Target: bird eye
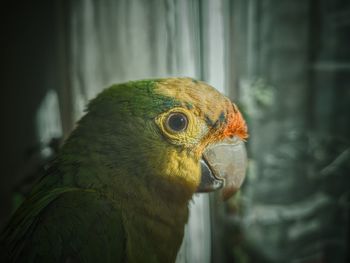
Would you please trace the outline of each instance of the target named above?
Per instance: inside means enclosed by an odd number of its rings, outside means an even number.
[[[171,131],[180,132],[185,131],[188,125],[188,120],[185,114],[179,112],[175,112],[170,114],[167,119],[167,126]]]

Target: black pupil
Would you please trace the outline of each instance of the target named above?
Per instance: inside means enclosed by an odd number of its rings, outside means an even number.
[[[184,130],[187,126],[187,119],[183,114],[179,113],[175,113],[171,115],[168,120],[168,124],[169,128],[170,128],[175,131],[180,131]]]

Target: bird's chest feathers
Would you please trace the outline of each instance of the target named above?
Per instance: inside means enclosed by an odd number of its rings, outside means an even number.
[[[188,219],[188,210],[187,206],[179,207],[166,207],[159,203],[158,204],[148,205],[141,207],[137,206],[131,207],[123,213],[123,218],[127,239],[127,252],[130,262],[141,262],[147,259],[147,262],[174,262],[183,238],[184,227]]]

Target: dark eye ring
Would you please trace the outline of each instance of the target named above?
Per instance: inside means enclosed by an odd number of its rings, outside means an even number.
[[[186,115],[180,112],[173,112],[175,113],[171,113],[168,117],[166,123],[167,126],[170,131],[177,132],[181,132],[187,129],[188,124],[188,120]]]

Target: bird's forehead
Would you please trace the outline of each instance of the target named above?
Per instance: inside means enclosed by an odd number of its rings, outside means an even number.
[[[204,115],[205,120],[210,124],[214,124],[220,117],[226,115],[227,110],[232,107],[229,99],[224,96],[214,88],[203,82],[197,81],[193,79],[189,78],[172,78],[168,79],[161,80],[157,82],[155,88],[156,92],[164,96],[174,98],[175,100],[183,102],[186,107],[190,109],[199,110],[198,114]]]

